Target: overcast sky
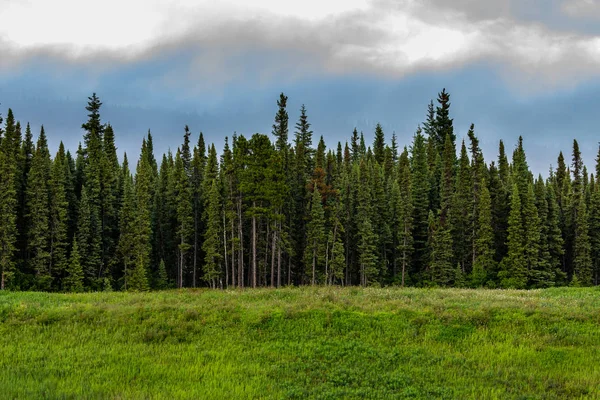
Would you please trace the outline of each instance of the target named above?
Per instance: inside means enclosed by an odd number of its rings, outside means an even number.
[[[375,123],[381,122],[389,138],[394,130],[407,145],[418,124],[424,120],[427,104],[444,86],[450,93],[457,137],[465,137],[470,122],[474,122],[488,161],[496,158],[498,139],[503,138],[510,149],[523,134],[531,168],[545,174],[561,149],[569,153],[574,137],[579,140],[587,166],[593,169],[600,123],[600,0],[393,0],[213,1],[115,0],[93,1],[0,0],[0,113],[11,107],[20,121],[30,122],[36,131],[43,122],[54,150],[61,138],[73,150],[81,137],[80,124],[85,120],[87,96],[96,91],[103,102],[102,117],[115,127],[119,149],[136,158],[143,134],[150,128],[155,136],[157,154],[178,146],[186,123],[196,135],[201,131],[219,146],[233,131],[249,135],[257,132],[270,133],[278,95],[283,90],[289,97],[290,120],[294,123],[304,102],[316,135],[323,135],[329,145],[346,140],[355,126],[364,131],[370,142]]]

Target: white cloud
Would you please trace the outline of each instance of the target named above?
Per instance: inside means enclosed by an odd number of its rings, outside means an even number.
[[[468,63],[482,61],[504,68],[511,77],[516,70],[527,80],[558,84],[586,79],[600,73],[600,36],[554,31],[541,23],[523,21],[511,17],[509,1],[499,2],[493,9],[475,8],[473,0],[458,1],[455,6],[433,7],[436,0],[347,0],[343,2],[323,0],[286,1],[264,0],[225,0],[217,2],[205,0],[105,0],[101,2],[61,0],[30,0],[7,3],[0,14],[0,45],[9,56],[0,60],[0,64],[13,64],[34,54],[41,54],[76,62],[102,59],[106,68],[120,65],[116,61],[133,61],[150,58],[170,49],[183,49],[192,55],[188,73],[203,72],[222,76],[214,79],[224,81],[244,72],[244,68],[227,60],[247,51],[280,52],[283,59],[294,53],[293,60],[263,66],[266,72],[277,71],[278,65],[299,72],[328,71],[332,73],[367,72],[400,76],[417,70],[459,67]],[[599,8],[596,0],[569,0],[562,5],[564,13],[571,15]],[[473,20],[471,12],[476,12],[479,17]]]

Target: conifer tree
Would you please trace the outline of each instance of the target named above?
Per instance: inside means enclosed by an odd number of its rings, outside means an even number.
[[[120,266],[123,273],[123,288],[127,290],[130,276],[135,266],[136,256],[135,258],[136,244],[136,204],[135,191],[133,179],[129,170],[127,156],[125,155],[121,174],[123,183],[123,189],[122,204],[120,208],[119,222],[120,234],[117,250],[120,260]]]
[[[82,292],[84,289],[84,276],[83,269],[81,264],[79,251],[78,249],[77,238],[75,238],[73,242],[70,258],[63,283],[63,287],[65,291],[70,292]]]
[[[304,263],[307,269],[307,273],[310,277],[311,284],[316,285],[318,278],[317,274],[321,271],[318,271],[324,258],[324,251],[323,244],[325,241],[325,234],[324,230],[325,220],[321,195],[316,184],[313,188],[310,205],[310,219],[307,225],[306,238],[307,236],[307,244],[304,255]]]
[[[413,212],[413,240],[414,246],[412,270],[418,273],[422,272],[429,263],[429,256],[427,248],[428,234],[429,196],[428,173],[427,154],[426,153],[425,140],[419,128],[414,137],[411,152],[411,172]]]
[[[525,258],[525,239],[523,230],[522,209],[518,184],[514,182],[511,197],[511,206],[508,224],[508,243],[507,241],[508,252],[501,262],[498,277],[500,281],[500,285],[505,288],[524,289],[527,284],[527,266]]]
[[[452,203],[454,178],[453,173],[455,153],[453,142],[448,134],[444,143],[444,157],[442,181],[442,185],[440,189],[441,205],[441,209],[434,228],[431,240],[431,253],[430,274],[432,283],[436,285],[447,286],[454,281],[454,260],[450,221],[449,217],[452,213]]]
[[[525,252],[525,260],[530,281],[534,278],[537,285],[544,285],[548,283],[548,277],[545,271],[547,270],[544,259],[542,258],[543,252],[540,241],[541,223],[535,201],[536,201],[532,183],[529,183],[527,192],[522,204],[523,225]]]
[[[383,166],[384,158],[385,142],[385,138],[383,130],[379,122],[376,126],[375,130],[373,148],[373,152],[376,162]]]
[[[449,216],[451,226],[455,260],[461,267],[463,273],[470,271],[472,263],[472,254],[473,248],[472,244],[473,224],[474,212],[473,201],[473,175],[469,161],[465,144],[463,140],[461,148],[461,155],[459,161],[459,166],[456,178],[455,191],[452,198],[452,205]]]
[[[164,290],[168,288],[169,286],[169,282],[166,268],[165,263],[163,259],[161,259],[159,263],[158,271],[158,275],[156,281],[156,289],[160,290]]]
[[[203,245],[203,250],[205,255],[204,274],[203,279],[210,284],[211,288],[216,288],[218,280],[221,274],[220,267],[220,261],[223,257],[220,251],[221,247],[221,201],[219,187],[216,179],[213,179],[210,191],[208,196],[206,230]]]
[[[436,146],[441,156],[444,147],[444,143],[447,135],[452,142],[452,146],[455,147],[456,137],[453,127],[453,119],[449,118],[450,100],[450,94],[444,89],[438,95],[437,103],[439,104],[436,108],[435,133],[434,139],[435,137]]]
[[[178,150],[175,159],[175,164],[173,172],[173,182],[175,189],[175,197],[176,211],[178,246],[178,275],[177,284],[180,289],[184,286],[184,280],[187,269],[186,257],[191,247],[191,240],[193,232],[193,197],[190,185],[189,177],[185,169],[185,157],[182,157],[182,152]],[[191,285],[195,285],[194,281]]]
[[[592,283],[592,268],[591,249],[588,231],[588,221],[587,210],[584,196],[579,196],[578,205],[576,212],[574,245],[573,264],[573,280],[577,280],[582,286],[590,286]]]
[[[145,291],[149,290],[148,280],[147,275],[147,271],[143,257],[139,257],[132,272],[129,282],[128,290],[131,291],[138,292]]]
[[[494,246],[494,239],[492,227],[491,200],[490,194],[484,181],[482,181],[481,190],[479,198],[477,227],[475,239],[474,260],[471,276],[471,285],[474,287],[481,287],[487,283],[490,272],[495,271]]]
[[[51,235],[50,228],[50,192],[49,183],[51,171],[51,161],[44,130],[42,126],[36,147],[28,180],[27,192],[29,214],[27,218],[29,222],[28,237],[31,270],[35,272],[36,288],[42,290],[50,290],[52,278],[51,274],[52,256],[50,246]]]
[[[400,157],[399,164],[399,194],[397,208],[397,229],[399,233],[398,242],[398,252],[401,269],[401,285],[404,286],[406,281],[406,273],[409,268],[411,260],[411,256],[413,249],[413,237],[412,233],[413,227],[413,214],[412,185],[411,176],[407,150],[405,149]]]
[[[15,272],[15,262],[13,256],[16,249],[17,230],[16,221],[16,212],[18,203],[17,194],[17,187],[18,181],[17,177],[16,158],[20,145],[20,139],[16,131],[13,112],[10,108],[7,114],[5,129],[0,144],[0,188],[0,228],[0,290],[4,290],[10,282]]]
[[[63,143],[61,142],[57,153],[52,164],[51,176],[49,184],[50,190],[50,215],[50,251],[52,258],[52,266],[53,274],[61,279],[68,265],[67,253],[68,245],[68,238],[69,204],[67,195],[70,175]]]

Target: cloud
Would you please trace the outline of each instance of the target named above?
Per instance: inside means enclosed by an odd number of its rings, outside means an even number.
[[[218,2],[180,0],[175,2],[131,0],[126,2],[113,0],[92,4],[62,0],[51,2],[31,0],[27,2],[10,2],[0,17],[0,51],[8,56],[0,58],[0,69],[9,70],[28,62],[82,65],[96,74],[146,62],[172,62],[160,77],[160,84],[180,86],[192,92],[244,80],[296,79],[316,74],[346,75],[363,74],[396,78],[417,72],[458,69],[470,64],[483,63],[497,69],[519,88],[536,89],[577,84],[600,74],[600,36],[556,27],[556,15],[535,11],[547,9],[547,1],[496,0],[492,1],[460,0],[453,2],[438,0],[353,0],[342,3],[322,0],[276,2],[267,0],[249,2],[238,0]],[[562,6],[562,19],[577,18],[598,7],[594,0],[549,1]],[[70,9],[68,14],[59,10]]]

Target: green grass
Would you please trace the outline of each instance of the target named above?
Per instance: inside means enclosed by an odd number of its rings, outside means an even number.
[[[298,289],[230,291],[188,290],[139,294],[117,293],[72,294],[0,293],[0,398],[65,399],[69,398],[176,399],[312,398],[377,399],[411,398],[536,399],[600,398],[600,290],[567,288],[525,291],[325,288],[302,288]]]

